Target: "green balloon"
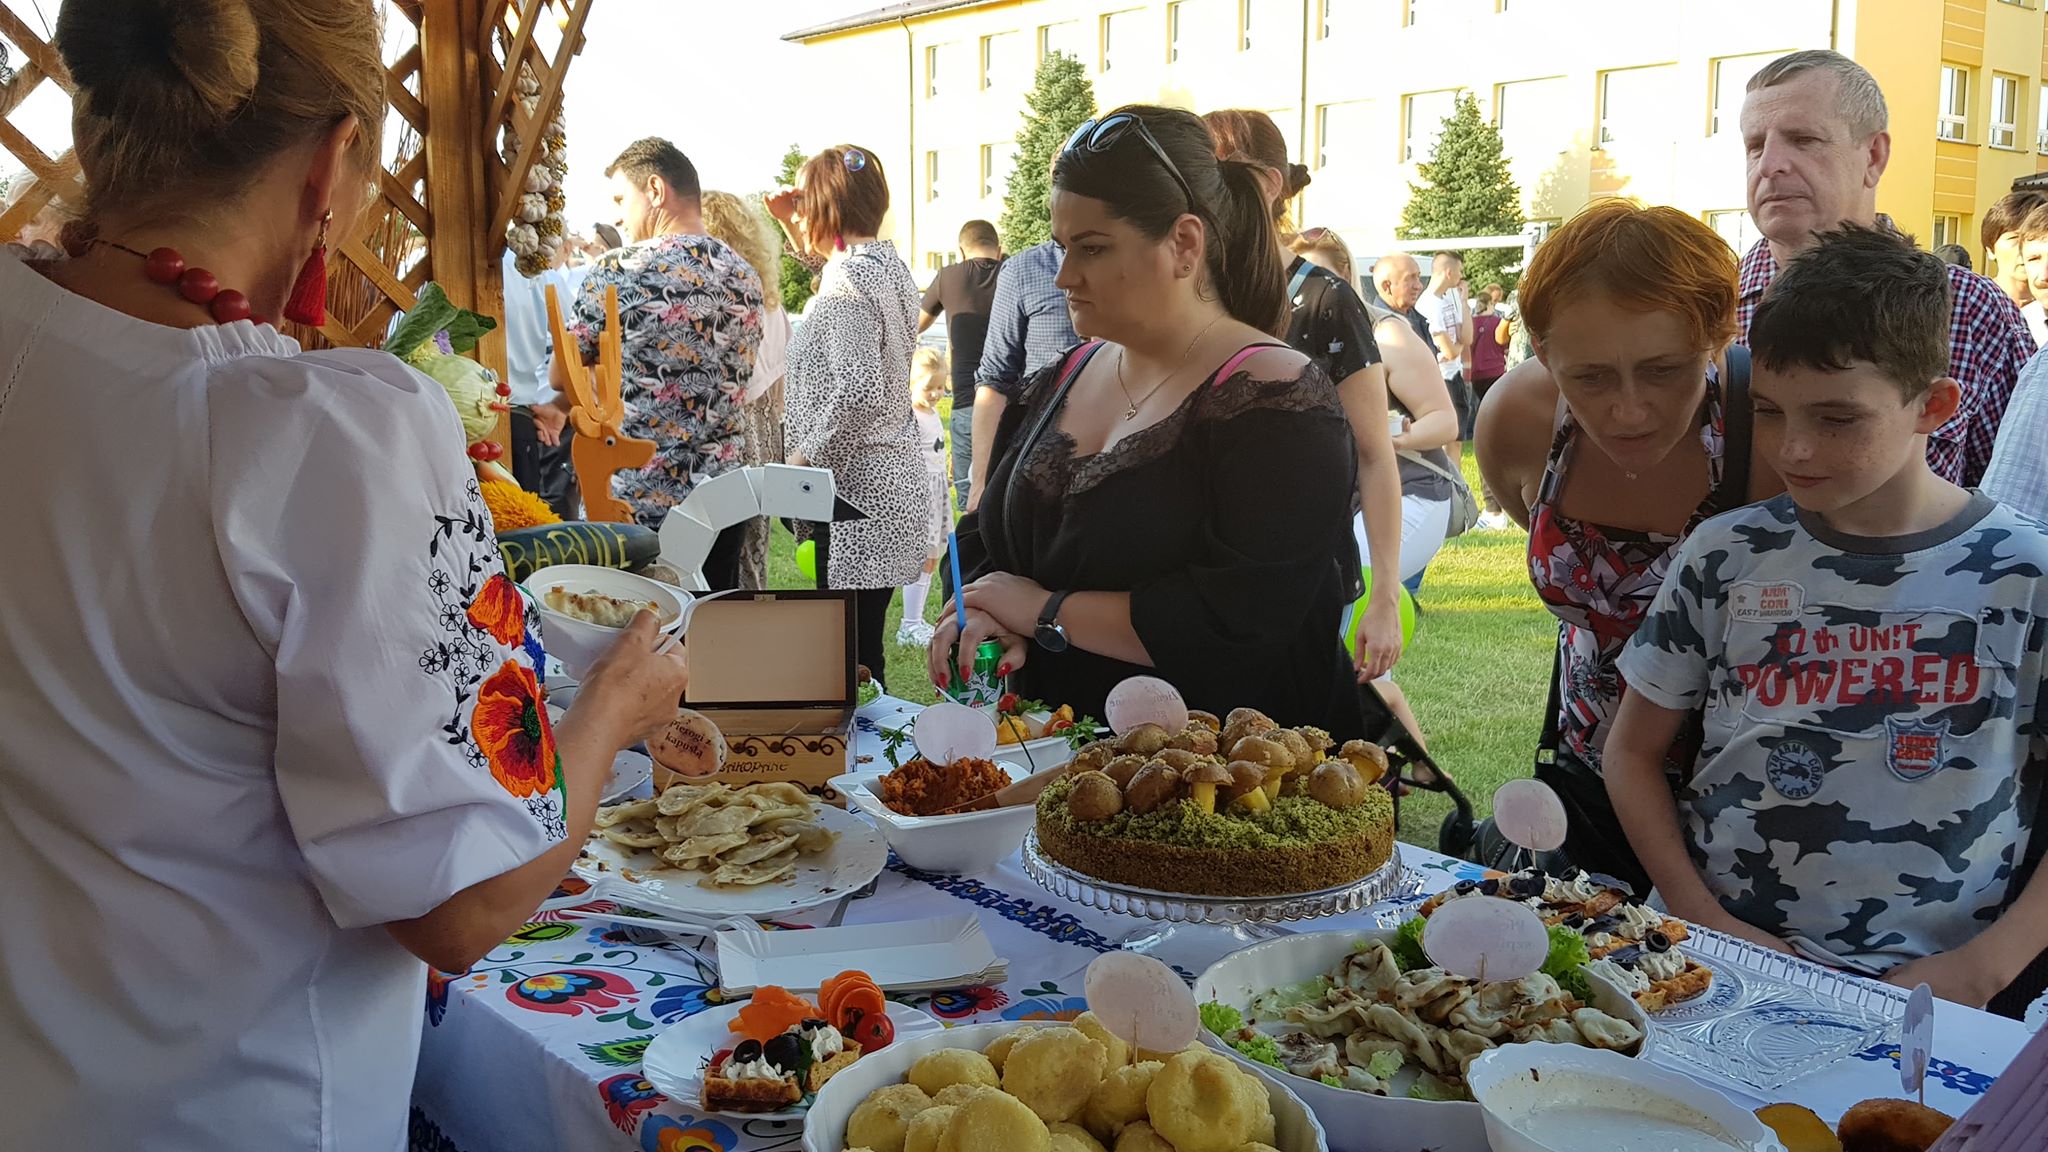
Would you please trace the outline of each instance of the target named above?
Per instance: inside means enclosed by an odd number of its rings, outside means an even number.
[[[816,563],[816,540],[806,540],[796,545],[795,562],[800,574],[807,579],[813,581],[817,580]]]
[[[1355,662],[1358,657],[1359,636],[1373,588],[1373,572],[1369,565],[1361,569],[1364,591],[1359,599],[1345,609],[1340,625],[1340,634],[1347,652]],[[1413,641],[1416,623],[1416,605],[1411,593],[1404,585],[1397,585],[1397,607],[1404,648]]]

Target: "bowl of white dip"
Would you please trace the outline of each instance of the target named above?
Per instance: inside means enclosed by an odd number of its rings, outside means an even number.
[[[1771,1131],[1749,1112],[1692,1079],[1610,1051],[1554,1044],[1509,1044],[1484,1053],[1469,1066],[1468,1084],[1480,1107],[1492,1152],[1709,1152],[1786,1152]]]

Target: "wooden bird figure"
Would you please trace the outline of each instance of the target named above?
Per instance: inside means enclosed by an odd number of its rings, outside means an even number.
[[[556,357],[564,367],[571,404],[570,423],[576,434],[571,446],[571,462],[581,490],[587,520],[606,522],[633,522],[632,506],[612,496],[611,477],[617,470],[642,468],[655,457],[655,442],[626,436],[621,428],[625,410],[622,395],[622,345],[617,287],[606,287],[606,325],[599,338],[597,364],[585,367],[579,345],[567,332],[555,285],[546,287],[546,302]]]

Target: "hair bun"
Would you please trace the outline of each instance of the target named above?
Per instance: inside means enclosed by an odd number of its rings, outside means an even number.
[[[102,112],[131,100],[173,114],[181,110],[201,121],[222,122],[237,113],[255,92],[259,81],[260,27],[249,0],[144,0],[118,4],[105,0],[67,0],[58,22],[57,43],[76,82],[92,96],[91,110]]]
[[[1289,165],[1287,172],[1288,190],[1288,196],[1297,194],[1310,185],[1312,181],[1311,173],[1306,166],[1299,163],[1294,163]]]

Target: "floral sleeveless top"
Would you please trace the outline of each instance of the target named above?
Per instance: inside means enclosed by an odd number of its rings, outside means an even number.
[[[1680,543],[1705,520],[1721,510],[1716,503],[1722,479],[1725,446],[1722,395],[1717,372],[1710,365],[1699,433],[1709,464],[1709,493],[1678,536],[1615,529],[1567,517],[1556,507],[1576,445],[1576,422],[1563,406],[1537,499],[1531,510],[1528,561],[1532,586],[1560,623],[1560,748],[1587,766],[1599,771],[1607,724],[1627,689],[1615,661],[1651,607]],[[1683,771],[1697,742],[1690,724],[1667,762],[1667,770]]]

